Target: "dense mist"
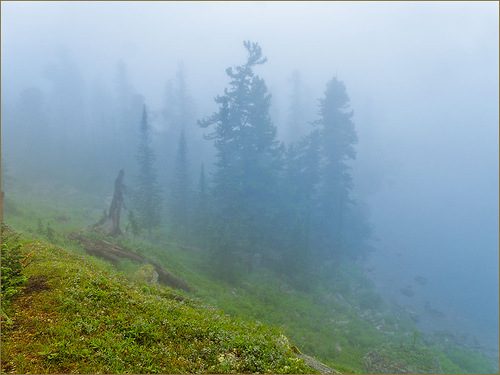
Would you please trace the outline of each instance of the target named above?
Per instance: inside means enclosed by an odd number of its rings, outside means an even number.
[[[329,245],[349,248],[385,299],[410,311],[419,327],[428,332],[448,330],[475,340],[490,353],[498,352],[498,236],[499,10],[497,2],[284,2],[1,2],[2,170],[6,197],[29,186],[43,198],[46,192],[67,185],[94,198],[95,221],[110,202],[113,183],[120,169],[125,169],[125,185],[131,188],[138,177],[144,182],[139,188],[152,199],[141,204],[149,209],[147,228],[157,225],[179,241],[197,245],[216,240],[219,247],[255,245],[250,266],[266,261],[278,268],[282,254],[266,254],[266,248],[287,248],[286,260],[306,245],[313,260],[298,259],[282,265],[291,269],[307,262],[333,262],[345,256],[321,258]],[[284,155],[282,170],[291,172],[286,194],[281,190],[230,201],[224,190],[240,177],[237,167],[221,177],[227,150],[219,145],[228,141],[220,128],[226,110],[238,105],[237,69],[246,63],[259,78],[249,90],[261,112],[270,116],[259,120],[266,135],[258,145],[272,156],[257,162],[272,166],[274,152]],[[355,207],[341,224],[334,222],[344,237],[318,229],[325,220],[312,214],[306,194],[323,199],[319,206],[327,209],[332,192],[321,188],[337,175],[323,178],[316,193],[301,185],[311,157],[340,160],[335,173],[348,177],[339,189],[348,191],[342,199]],[[326,130],[329,91],[348,99],[338,105],[349,130],[342,130],[343,144]],[[249,169],[247,177],[259,193],[274,185],[275,174]],[[228,227],[226,221],[237,221],[234,211],[246,215],[240,226]],[[253,216],[263,214],[277,228],[270,228]],[[306,162],[303,169],[288,166],[286,159]],[[202,240],[185,231],[188,224],[197,228]],[[223,238],[212,239],[219,225],[225,225]],[[244,40],[258,43],[262,55],[250,44],[243,45]],[[216,211],[210,220],[196,214]],[[329,135],[334,139],[332,148],[323,145]],[[315,143],[326,155],[315,155]],[[141,217],[128,217],[129,227]],[[221,255],[231,265],[230,253]],[[291,209],[286,198],[298,205]],[[248,64],[253,52],[256,62]],[[205,204],[205,195],[214,198]],[[161,197],[161,206],[153,197]]]

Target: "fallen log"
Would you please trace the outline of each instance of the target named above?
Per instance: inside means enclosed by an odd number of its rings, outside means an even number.
[[[149,260],[145,257],[108,241],[100,239],[90,238],[81,233],[76,232],[68,235],[69,239],[80,243],[88,254],[102,258],[116,265],[121,260],[127,259],[140,264],[151,264],[155,269],[158,274],[158,280],[161,284],[186,291],[190,291],[193,289],[183,280],[174,276],[157,263]]]

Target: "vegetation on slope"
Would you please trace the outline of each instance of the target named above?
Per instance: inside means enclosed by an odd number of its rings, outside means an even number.
[[[130,249],[163,266],[194,288],[190,295],[220,309],[234,317],[247,320],[255,320],[278,327],[299,346],[300,350],[314,356],[334,368],[343,372],[373,372],[494,373],[497,367],[480,353],[448,341],[431,339],[417,330],[410,317],[403,311],[393,310],[383,303],[356,265],[339,268],[334,275],[317,275],[317,287],[309,290],[300,290],[271,272],[260,270],[236,284],[225,283],[214,277],[201,250],[174,244],[159,233],[153,233],[157,238],[153,241],[126,236],[116,241],[119,245]],[[99,210],[87,202],[70,205],[59,199],[58,205],[46,206],[40,201],[17,200],[12,194],[8,200],[7,216],[10,223],[34,237],[43,237],[80,255],[84,254],[81,247],[67,239],[68,234],[89,224],[99,215]],[[130,283],[130,279],[146,280],[144,266],[123,260],[116,267],[123,272],[119,282]],[[114,269],[108,264],[96,262],[109,270]],[[47,224],[53,231],[46,231]],[[33,196],[24,192],[22,196]]]
[[[65,250],[40,241],[24,241],[20,247],[17,239],[3,233],[4,249],[18,249],[26,266],[23,271],[28,280],[19,294],[2,316],[2,371],[21,373],[123,373],[154,373],[207,372],[213,373],[244,372],[300,373],[313,371],[294,353],[286,337],[278,330],[261,324],[230,318],[219,311],[202,305],[167,288],[131,282],[103,262],[84,256],[72,254]]]

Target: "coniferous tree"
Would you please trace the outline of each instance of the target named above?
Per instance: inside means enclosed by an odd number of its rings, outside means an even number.
[[[288,240],[284,265],[289,273],[305,275],[309,270],[311,259],[313,242],[311,238],[314,234],[312,230],[312,219],[318,204],[318,186],[320,179],[320,138],[319,131],[315,130],[296,143],[289,146],[286,155],[285,185],[283,189],[285,194],[287,218],[286,226],[288,230],[284,234]]]
[[[94,158],[94,153],[88,151],[88,146],[92,141],[88,118],[88,93],[84,78],[75,60],[67,50],[62,50],[54,62],[46,66],[44,74],[49,84],[49,91],[46,97],[46,105],[48,116],[48,123],[53,143],[56,147],[50,147],[51,158],[50,163],[54,171],[66,177],[70,177],[73,182],[83,183],[81,171],[86,169],[90,159]]]
[[[151,129],[148,120],[146,108],[144,105],[140,129],[140,139],[137,158],[139,169],[139,174],[137,186],[135,193],[135,203],[137,215],[137,219],[141,227],[146,229],[150,235],[151,231],[160,224],[160,219],[161,199],[159,187],[157,181],[157,175],[154,167],[155,155],[151,145]]]
[[[204,164],[201,164],[196,200],[195,217],[195,231],[199,240],[200,244],[204,244],[206,240],[206,235],[208,232],[208,192]]]
[[[170,137],[177,140],[181,132],[189,133],[191,129],[188,128],[194,123],[193,106],[194,108],[193,101],[188,92],[185,71],[183,65],[180,65],[176,74],[175,79],[168,81],[165,90],[165,103],[162,112],[163,119],[165,123]],[[188,139],[190,134],[185,134]]]
[[[184,131],[181,131],[177,152],[173,180],[171,190],[171,195],[170,200],[173,231],[175,235],[184,240],[187,238],[189,228],[190,194],[189,171],[189,165],[188,161],[186,140]]]
[[[351,191],[353,186],[349,162],[356,157],[354,146],[357,142],[357,137],[352,117],[354,113],[350,109],[350,103],[344,83],[334,77],[327,85],[324,96],[320,101],[320,118],[316,123],[319,127],[322,143],[322,178],[320,192],[320,203],[319,222],[322,227],[322,235],[324,256],[329,257],[341,254],[346,251],[343,241],[345,226],[345,220],[352,204]]]
[[[206,138],[213,140],[217,152],[212,192],[214,203],[217,231],[215,248],[219,251],[218,260],[224,259],[228,262],[236,262],[235,257],[249,261],[253,254],[265,251],[267,239],[271,237],[270,228],[274,216],[273,207],[277,193],[277,178],[281,164],[282,148],[276,139],[276,129],[270,118],[269,111],[271,97],[263,79],[253,73],[253,68],[266,62],[259,45],[248,41],[243,43],[249,54],[246,63],[235,68],[227,68],[226,72],[230,79],[230,83],[224,94],[214,99],[219,107],[218,111],[208,118],[200,122],[201,127],[213,127],[213,131]]]
[[[302,127],[306,121],[305,120],[303,93],[302,82],[298,71],[294,71],[292,74],[290,79],[291,87],[290,103],[289,107],[287,125],[287,136],[286,138],[288,142],[295,142],[301,139]]]
[[[172,186],[176,177],[176,163],[178,147],[178,141],[183,132],[185,139],[191,150],[196,150],[190,155],[190,162],[197,164],[201,158],[203,148],[201,144],[205,145],[201,135],[201,130],[196,125],[194,106],[194,102],[189,93],[184,66],[181,64],[178,69],[175,78],[168,81],[165,90],[165,101],[161,112],[161,116],[165,130],[165,137],[163,141],[162,154],[161,156],[163,163],[167,185]]]
[[[200,196],[200,201],[205,200],[202,198],[206,198],[207,192],[207,187],[206,180],[204,163],[201,164],[200,172],[198,188],[199,198]]]
[[[32,174],[38,172],[42,175],[47,174],[46,166],[51,163],[55,163],[57,159],[55,152],[54,132],[51,128],[46,109],[46,100],[42,91],[37,88],[32,87],[24,90],[20,93],[17,105],[14,108],[13,117],[8,119],[15,125],[11,128],[16,129],[16,136],[9,134],[10,128],[5,129],[6,137],[12,139],[12,143],[4,146],[10,155],[15,155],[16,159],[22,162],[21,167],[29,169]],[[31,155],[32,157],[26,159],[25,155]]]
[[[110,138],[107,143],[107,153],[113,166],[131,165],[134,163],[134,153],[130,152],[130,145],[135,143],[137,138],[137,118],[140,118],[144,105],[144,99],[136,90],[130,81],[125,63],[119,62],[116,67],[113,96],[114,100],[113,110],[114,116],[113,126],[108,130]]]
[[[49,105],[51,116],[50,122],[59,129],[56,136],[59,136],[58,143],[61,152],[62,158],[68,161],[68,156],[78,153],[79,148],[89,136],[86,124],[86,112],[85,83],[81,72],[72,55],[66,50],[62,50],[55,63],[49,64],[45,69],[45,76],[49,82],[51,87],[49,99]]]
[[[206,220],[206,218],[208,211],[208,190],[206,178],[205,171],[204,163],[201,163],[200,174],[198,183],[197,202],[197,209],[199,216],[203,219],[202,222]]]

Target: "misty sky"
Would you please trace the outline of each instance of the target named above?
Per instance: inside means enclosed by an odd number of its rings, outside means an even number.
[[[273,114],[278,124],[286,117],[290,75],[295,68],[300,72],[313,104],[322,95],[326,81],[335,76],[344,81],[350,96],[359,138],[358,157],[354,169],[357,196],[368,205],[378,241],[378,251],[372,255],[383,285],[399,289],[419,274],[429,278],[429,288],[423,291],[425,298],[444,308],[454,309],[479,322],[496,325],[498,316],[498,135],[499,7],[497,2],[423,2],[419,3],[333,2],[241,2],[125,2],[121,3],[93,2],[2,2],[2,107],[16,101],[19,93],[28,86],[47,86],[44,68],[65,53],[78,66],[88,85],[112,84],[117,61],[125,61],[132,83],[152,108],[161,106],[166,81],[173,76],[180,62],[185,66],[189,86],[200,117],[208,115],[215,109],[213,99],[226,85],[225,67],[242,63],[245,54],[241,41],[249,39],[260,43],[269,62],[256,70],[266,79],[273,96]]]

